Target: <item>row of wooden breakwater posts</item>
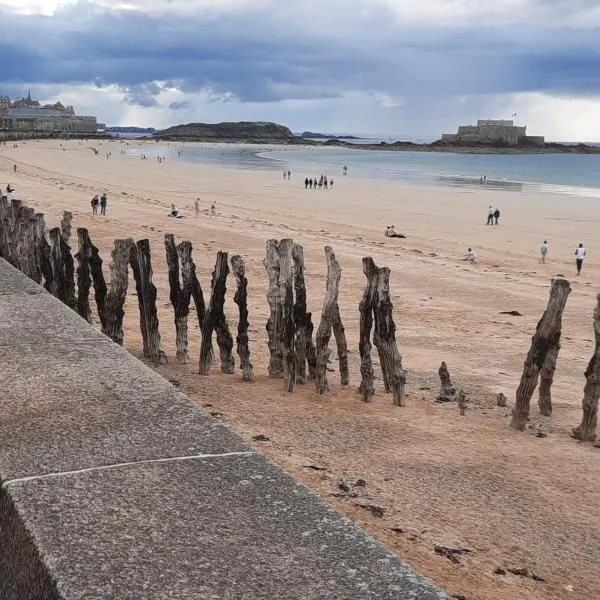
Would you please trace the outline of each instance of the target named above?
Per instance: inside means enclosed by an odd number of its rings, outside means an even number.
[[[77,228],[78,249],[73,257],[70,246],[72,213],[65,212],[60,226],[46,232],[44,216],[27,207],[20,200],[1,197],[0,202],[0,255],[92,324],[92,311],[89,298],[92,285],[102,332],[118,344],[123,345],[123,321],[128,282],[128,268],[132,270],[137,292],[144,355],[159,365],[167,363],[167,357],[162,349],[156,305],[157,290],[154,284],[149,240],[117,239],[113,244],[110,282],[107,286],[102,267],[103,261],[85,228]],[[341,384],[349,385],[348,349],[338,304],[338,296],[341,268],[332,249],[326,246],[327,284],[321,319],[314,341],[311,313],[307,311],[303,248],[289,239],[267,241],[265,265],[269,283],[267,295],[270,311],[268,322],[269,377],[283,379],[285,391],[293,392],[298,384],[314,380],[318,394],[328,394],[327,367],[330,354],[329,343],[333,332],[337,347]],[[219,251],[212,276],[210,301],[206,304],[192,256],[192,245],[189,240],[176,244],[173,234],[165,234],[165,246],[170,288],[170,299],[174,309],[176,332],[176,357],[179,362],[188,363],[188,319],[190,303],[193,299],[201,334],[199,374],[208,375],[214,356],[212,340],[215,332],[222,372],[234,373],[233,339],[223,310],[229,271],[228,253]],[[389,288],[390,269],[377,267],[371,257],[362,259],[367,285],[360,306],[361,395],[364,401],[369,401],[375,393],[371,338],[378,351],[386,392],[392,393],[394,404],[405,405],[405,374],[396,342]],[[231,256],[231,266],[237,285],[234,301],[240,309],[236,342],[244,381],[253,379],[248,334],[247,282],[243,257]]]
[[[132,270],[137,292],[144,355],[159,365],[168,362],[161,343],[156,305],[157,290],[153,283],[149,240],[116,239],[112,253],[110,288],[106,283],[102,268],[103,262],[86,229],[77,228],[78,250],[73,258],[70,246],[72,213],[65,212],[60,226],[47,232],[43,215],[23,205],[20,200],[1,197],[0,202],[0,255],[91,323],[92,315],[89,299],[92,285],[102,332],[119,344],[123,344],[124,307],[128,285],[128,267]],[[298,384],[314,380],[318,394],[328,394],[327,368],[332,331],[337,345],[341,385],[349,385],[347,344],[338,304],[338,296],[341,268],[331,248],[326,246],[327,284],[320,323],[313,342],[314,325],[307,309],[303,248],[289,239],[267,241],[265,265],[269,282],[267,295],[270,311],[268,322],[269,377],[283,379],[285,391],[293,392]],[[192,257],[192,243],[187,241],[176,244],[173,234],[165,234],[165,245],[171,300],[175,314],[177,361],[188,363],[188,319],[190,303],[193,299],[201,334],[199,373],[207,376],[214,359],[212,340],[215,332],[223,372],[234,373],[233,339],[223,310],[229,271],[228,254],[219,250],[212,276],[210,299],[207,306]],[[361,381],[359,390],[364,401],[370,401],[375,392],[371,337],[378,352],[386,392],[392,393],[394,405],[404,406],[406,376],[396,341],[389,287],[390,269],[377,267],[371,257],[364,257],[362,266],[367,282],[360,304],[360,338],[359,345]],[[567,279],[553,279],[547,308],[539,322],[527,355],[513,410],[511,427],[524,430],[529,416],[531,399],[539,382],[539,408],[542,415],[552,415],[551,389],[560,345],[562,316],[571,288]],[[585,373],[582,423],[571,432],[574,438],[586,441],[595,440],[600,387],[600,293],[594,315],[595,349]],[[243,257],[231,256],[231,266],[237,285],[234,301],[239,309],[237,348],[244,381],[253,379],[248,334],[247,282]],[[464,415],[465,395],[454,391],[446,365],[442,363],[439,372],[441,385],[440,400],[457,400]]]

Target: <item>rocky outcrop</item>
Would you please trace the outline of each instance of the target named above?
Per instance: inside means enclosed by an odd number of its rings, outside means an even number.
[[[293,141],[297,139],[289,128],[272,122],[225,122],[216,124],[198,123],[179,125],[155,132],[153,138],[162,140],[185,141],[220,142],[281,143]]]

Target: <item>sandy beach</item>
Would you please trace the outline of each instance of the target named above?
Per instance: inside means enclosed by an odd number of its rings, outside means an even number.
[[[334,190],[304,190],[304,177],[315,173],[293,172],[290,182],[275,172],[248,171],[167,159],[163,164],[120,153],[138,142],[30,142],[0,146],[0,186],[13,185],[19,198],[45,215],[48,227],[58,226],[63,210],[73,211],[73,227],[86,227],[102,255],[107,280],[113,240],[125,237],[150,239],[162,341],[170,363],[158,371],[351,519],[452,595],[472,600],[591,599],[600,596],[600,449],[571,439],[568,432],[580,422],[583,374],[594,347],[592,321],[600,275],[598,199],[471,188],[429,188],[343,177],[336,171]],[[343,269],[339,303],[349,345],[351,385],[342,389],[337,370],[328,374],[332,395],[317,396],[312,385],[300,386],[294,395],[283,393],[281,381],[267,379],[267,279],[263,263],[266,239],[291,237],[304,247],[309,310],[317,327],[325,290],[324,245],[332,246]],[[175,363],[175,335],[164,248],[165,232],[193,243],[195,264],[207,300],[217,250],[245,257],[249,289],[251,359],[257,380],[244,385],[240,373],[224,375],[216,364],[207,378],[198,375],[199,329],[190,313],[190,364]],[[358,305],[366,282],[360,266],[364,255],[391,269],[391,289],[398,343],[408,375],[407,407],[394,407],[379,378],[374,403],[359,402]],[[563,318],[563,338],[553,388],[553,418],[539,417],[536,394],[532,400],[531,428],[521,434],[509,428],[510,410],[532,334],[547,302],[551,277],[564,275],[573,286]],[[462,418],[455,404],[436,404],[440,361],[446,361],[455,385],[470,394],[469,411]],[[130,294],[125,309],[125,346],[138,357],[141,350],[137,303]],[[90,198],[106,190],[108,197],[108,216],[92,216]],[[234,279],[229,278],[226,310],[232,332],[237,326],[237,308],[233,301]],[[575,277],[575,246],[582,241],[589,251],[580,277]],[[434,551],[435,545],[469,549],[454,562]],[[485,226],[489,204],[501,209],[500,225]],[[544,581],[493,570],[524,567]],[[385,226],[393,224],[407,239],[384,238]],[[470,245],[480,256],[475,266],[461,260]],[[547,238],[550,250],[545,264],[539,264],[539,245]],[[185,220],[166,217],[172,202],[186,214]],[[360,506],[361,501],[385,508],[381,518]],[[495,394],[505,392],[510,407],[496,407]],[[193,202],[199,196],[202,214],[194,219]],[[211,219],[208,208],[215,200],[218,214]],[[341,479],[350,487],[351,495],[339,488]],[[270,441],[252,442],[261,433]],[[518,310],[520,317],[501,313]]]

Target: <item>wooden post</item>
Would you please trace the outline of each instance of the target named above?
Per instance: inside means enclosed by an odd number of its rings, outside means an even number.
[[[584,397],[582,402],[583,416],[580,425],[572,431],[572,436],[577,439],[584,441],[593,441],[596,437],[596,431],[598,407],[600,395],[600,293],[597,296],[597,304],[594,313],[594,324],[595,346],[594,353],[585,371],[586,383],[584,387]]]
[[[314,326],[312,322],[312,313],[308,312],[306,314],[306,358],[308,370],[308,378],[311,380],[315,380],[316,376],[316,347],[313,341],[313,336]]]
[[[179,274],[179,257],[173,234],[165,234],[165,243],[166,257],[168,269],[170,290],[170,299],[174,309],[174,315],[176,331],[176,355],[177,361],[184,364],[189,362],[188,345],[188,321],[189,307],[191,296],[191,287],[188,279],[188,285],[181,286]]]
[[[136,288],[136,295],[138,302],[140,330],[142,337],[142,355],[145,357],[150,357],[151,353],[148,341],[147,321],[144,297],[144,292],[139,257],[139,253],[137,245],[133,243],[130,248],[130,254],[129,263],[133,276]]]
[[[71,237],[72,231],[72,222],[73,214],[68,211],[63,211],[63,217],[61,221],[61,234],[65,243],[69,243]]]
[[[296,361],[295,338],[294,308],[293,277],[293,265],[292,250],[294,245],[292,239],[282,239],[279,243],[278,249],[279,259],[279,300],[281,308],[281,346],[283,366],[284,389],[288,392],[294,392],[296,387]]]
[[[7,197],[0,194],[0,257],[8,261],[9,243],[9,217],[11,210]]]
[[[245,266],[243,258],[239,254],[231,257],[231,264],[233,273],[236,279],[237,286],[237,290],[233,301],[238,305],[239,311],[238,334],[236,338],[237,350],[240,360],[243,377],[243,381],[252,381],[253,377],[253,367],[250,361],[250,354],[248,332],[249,324],[248,319],[247,296],[247,279],[245,276]]]
[[[16,224],[13,243],[15,248],[15,254],[19,269],[26,275],[39,284],[41,283],[42,275],[38,260],[37,243],[37,220],[33,210],[21,206]]]
[[[76,309],[75,294],[74,269],[74,265],[69,246],[63,241],[60,229],[58,227],[50,230],[49,234],[51,242],[51,261],[53,277],[50,292],[56,297],[71,308]]]
[[[166,355],[161,347],[161,337],[159,331],[159,323],[156,306],[157,289],[152,280],[153,275],[151,263],[151,257],[150,244],[148,238],[137,241],[138,261],[140,271],[142,296],[143,298],[144,312],[148,351],[150,357],[156,365],[165,365],[168,361]]]
[[[102,327],[102,332],[109,337],[116,343],[123,346],[123,339],[124,335],[122,326],[124,314],[123,306],[125,302],[128,284],[128,267],[131,257],[131,249],[136,246],[132,238],[127,239],[119,239],[115,240],[112,254],[110,290],[106,298],[104,314],[104,323]]]
[[[330,390],[327,378],[327,368],[330,352],[328,346],[334,322],[339,318],[339,308],[337,302],[339,290],[339,284],[341,276],[341,268],[331,247],[326,246],[325,251],[327,266],[327,273],[326,292],[322,312],[321,319],[316,336],[316,352],[317,356],[316,365],[316,375],[315,382],[317,394],[329,394]],[[342,353],[339,349],[338,344],[338,351],[341,356]]]
[[[529,415],[530,401],[538,382],[539,374],[544,364],[550,347],[557,342],[560,337],[562,314],[571,289],[568,281],[564,279],[553,279],[547,308],[537,326],[536,332],[533,337],[531,346],[524,364],[524,368],[519,386],[516,393],[516,401],[510,426],[518,430],[524,430]]]
[[[363,402],[370,402],[375,392],[374,381],[374,373],[371,355],[371,332],[373,324],[373,305],[379,272],[378,268],[371,257],[364,257],[362,261],[363,267],[363,272],[367,279],[363,296],[359,304],[360,324],[360,332],[359,351],[361,362],[361,383],[359,388]]]
[[[552,416],[551,388],[553,381],[556,365],[557,358],[561,347],[559,340],[549,347],[547,355],[542,367],[540,374],[539,396],[538,403],[540,414],[544,416]]]
[[[389,288],[390,269],[386,267],[379,269],[377,285],[374,302],[375,309],[374,313],[375,321],[374,343],[379,353],[384,381],[387,381],[388,388],[393,394],[393,403],[398,406],[405,406],[405,389],[406,375],[402,365],[402,359],[397,346],[395,335],[396,327],[393,318],[393,306],[390,299]]]
[[[199,367],[199,374],[208,375],[210,369],[212,350],[212,334],[215,330],[217,334],[217,341],[220,350],[221,370],[226,373],[233,373],[235,364],[232,354],[233,342],[223,310],[226,290],[226,280],[229,270],[227,260],[229,255],[225,252],[219,251],[213,273],[211,289],[211,296],[202,328],[202,338]]]
[[[294,281],[295,301],[293,309],[293,319],[295,328],[296,381],[302,384],[307,384],[307,350],[308,346],[307,321],[307,298],[304,274],[304,258],[303,247],[294,243],[292,250]]]
[[[279,272],[280,270],[278,248],[279,244],[277,240],[272,239],[267,241],[266,250],[266,258],[264,262],[268,277],[269,285],[267,294],[267,298],[270,309],[270,315],[266,325],[268,336],[268,346],[270,354],[268,372],[270,378],[283,378],[283,363],[281,341],[281,304],[279,298]]]
[[[9,202],[3,200],[0,206],[0,212],[2,234],[0,243],[3,258],[17,268],[19,268],[17,258],[15,254],[15,248],[14,239],[18,212],[22,204],[20,200],[13,199]]]
[[[84,228],[77,228],[78,246],[78,252],[74,255],[78,263],[77,270],[77,287],[78,291],[77,298],[77,313],[91,324],[92,322],[92,313],[89,301],[89,293],[92,282],[89,260],[91,253],[91,242],[89,236],[88,230]]]
[[[338,361],[340,372],[341,385],[345,386],[349,384],[349,378],[348,355],[347,344],[344,327],[341,319],[337,297],[333,310],[333,322],[332,324],[334,337],[335,337],[338,356]]]
[[[467,407],[467,399],[465,394],[463,390],[461,389],[458,394],[458,401],[459,411],[461,416],[465,416]]]
[[[445,361],[442,361],[438,373],[440,380],[440,392],[438,398],[439,401],[444,402],[448,402],[452,401],[456,399],[456,391],[452,384],[449,372]]]
[[[36,232],[37,254],[37,259],[44,281],[44,288],[49,292],[51,292],[53,277],[51,258],[51,247],[46,237],[46,229],[44,215],[40,213],[36,213]]]

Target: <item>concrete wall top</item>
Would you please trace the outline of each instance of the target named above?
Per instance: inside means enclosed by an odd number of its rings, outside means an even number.
[[[303,599],[394,599],[443,600],[449,597],[418,574],[346,518],[207,415],[169,383],[87,324],[82,319],[0,258],[0,599],[5,600],[106,600]]]

